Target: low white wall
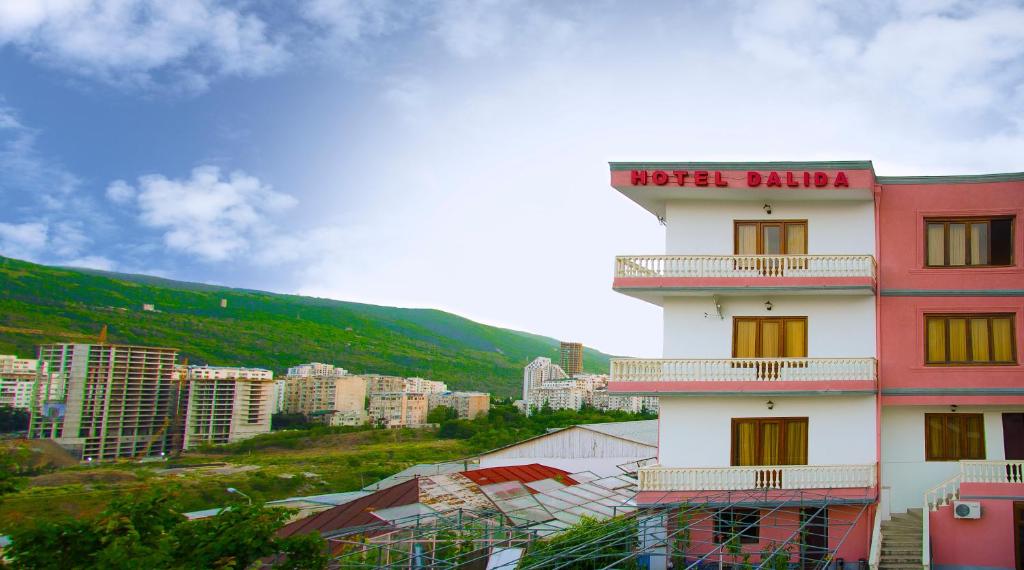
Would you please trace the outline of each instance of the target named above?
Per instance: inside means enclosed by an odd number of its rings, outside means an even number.
[[[731,418],[760,417],[808,417],[808,463],[821,465],[836,464],[872,464],[876,462],[875,410],[875,396],[862,396],[786,397],[684,397],[662,396],[660,412],[660,464],[669,467],[725,467],[731,464]],[[772,410],[767,409],[766,402],[770,399],[775,403]]]
[[[828,200],[804,201],[771,201],[772,214],[767,214],[764,209],[765,200],[679,200],[666,203],[666,253],[672,255],[732,255],[734,251],[734,220],[772,221],[804,219],[808,220],[808,254],[861,255],[873,255],[875,251],[873,202]]]
[[[691,297],[669,297],[664,300],[664,358],[730,358],[732,354],[733,316],[775,317],[790,316],[807,316],[808,342],[807,352],[809,357],[835,357],[862,358],[875,357],[875,302],[872,296],[792,295],[773,295],[769,294],[749,297],[723,297],[719,299],[724,319],[705,318],[704,314],[714,310],[711,296]],[[765,300],[770,300],[774,306],[771,311],[766,310]]]
[[[925,413],[950,413],[950,406],[884,406],[882,412],[882,485],[891,488],[891,512],[898,513],[904,512],[909,508],[920,508],[923,503],[923,495],[927,490],[959,472],[959,463],[954,461],[947,462],[925,461]],[[1000,460],[1005,459],[1001,413],[1006,412],[1024,412],[1024,407],[958,406],[957,413],[984,413],[986,460]]]

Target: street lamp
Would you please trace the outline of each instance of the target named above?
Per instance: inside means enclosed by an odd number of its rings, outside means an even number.
[[[241,495],[247,499],[249,505],[252,505],[252,499],[248,495],[233,487],[229,487],[225,490],[229,493]]]

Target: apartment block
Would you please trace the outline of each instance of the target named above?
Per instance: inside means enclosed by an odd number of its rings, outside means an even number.
[[[426,424],[429,407],[429,398],[427,394],[401,391],[402,392],[382,392],[370,394],[369,411],[369,417],[372,424],[378,427],[391,428],[418,427]]]
[[[340,367],[337,367],[331,364],[319,363],[314,362],[303,364],[288,368],[286,376],[291,377],[331,376],[343,376],[348,374],[348,371]]]
[[[455,411],[460,419],[474,419],[481,415],[486,415],[489,410],[490,402],[490,394],[479,392],[455,392],[447,391],[445,392],[428,394],[428,411],[440,406],[444,406]]]
[[[523,401],[528,402],[529,398],[529,394],[533,389],[538,388],[545,383],[550,381],[564,379],[568,377],[564,370],[558,365],[552,363],[550,358],[542,357],[538,357],[524,368],[523,393]]]
[[[663,359],[613,359],[609,392],[660,397],[658,464],[640,468],[638,506],[704,505],[709,507],[686,532],[708,538],[685,554],[690,561],[711,556],[721,564],[759,564],[759,553],[770,547],[804,567],[859,560],[873,568],[1021,568],[1024,525],[1024,369],[1020,361],[1024,305],[1024,235],[1016,226],[1024,214],[1024,173],[944,176],[878,176],[869,161],[758,163],[611,163],[611,185],[665,226],[665,254],[618,256],[613,281],[615,291],[663,308]],[[677,520],[666,517],[642,529],[651,569],[681,563],[659,537],[680,532]],[[733,554],[721,556],[730,526],[744,528]]]
[[[448,391],[447,385],[443,382],[439,381],[429,380],[417,377],[405,378],[405,391],[419,393],[434,394]]]
[[[271,413],[274,414],[285,412],[285,398],[287,386],[287,380],[283,379],[278,379],[274,381],[272,390],[271,403]]]
[[[291,377],[286,378],[284,408],[286,412],[304,414],[310,417],[322,418],[326,413],[330,416],[322,420],[326,423],[331,423],[334,412],[349,413],[348,418],[353,414],[363,414],[366,407],[367,381],[364,377],[352,375],[319,376]]]
[[[37,359],[21,359],[13,355],[0,355],[0,406],[7,406],[26,410],[30,410],[38,377],[43,377],[48,373],[45,364],[41,365]]]
[[[560,366],[567,375],[572,376],[583,373],[583,344],[576,342],[566,342],[564,341],[560,343]]]
[[[175,372],[176,349],[139,346],[100,344],[50,344],[39,347],[39,360],[46,364],[51,377],[40,385],[37,400],[33,403],[30,437],[52,439],[81,458],[102,460],[168,453],[180,449],[184,402],[181,398],[183,380]]]
[[[199,366],[189,366],[184,372],[188,381],[187,407],[183,447],[188,450],[202,444],[224,444],[244,440],[270,431],[273,402],[273,371],[255,368]]]
[[[374,374],[363,374],[367,384],[367,391],[369,394],[386,392],[398,392],[405,391],[407,386],[406,379],[402,377]]]

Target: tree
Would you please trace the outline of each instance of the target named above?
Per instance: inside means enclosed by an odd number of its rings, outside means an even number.
[[[427,420],[428,423],[437,424],[441,424],[449,420],[459,419],[457,411],[447,406],[441,405],[436,407],[428,413]]]
[[[17,408],[7,405],[0,405],[0,433],[23,432],[29,429],[30,415],[28,411],[23,409]]]
[[[230,506],[211,518],[190,522],[181,513],[170,494],[161,490],[139,496],[115,500],[99,515],[90,519],[43,523],[11,533],[12,544],[5,553],[13,568],[39,570],[74,568],[127,570],[137,568],[162,569],[194,568],[245,569],[260,559],[275,556],[276,568],[299,569],[325,569],[328,560],[324,541],[318,534],[282,538],[275,535],[292,514],[288,509],[266,508],[260,504]]]

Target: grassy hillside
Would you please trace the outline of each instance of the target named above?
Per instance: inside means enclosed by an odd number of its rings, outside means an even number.
[[[259,366],[281,373],[290,365],[312,361],[335,363],[351,371],[425,377],[445,381],[454,389],[476,389],[509,396],[519,391],[523,367],[537,355],[558,359],[558,340],[485,325],[449,313],[427,309],[404,309],[174,281],[152,277],[43,266],[0,256],[0,352],[34,356],[38,344],[50,342],[94,342],[103,323],[109,326],[109,342],[175,347],[194,364]],[[585,370],[607,373],[609,355],[588,349],[584,357]],[[153,303],[160,312],[142,312],[143,303]],[[220,308],[221,298],[228,300],[228,308]]]

